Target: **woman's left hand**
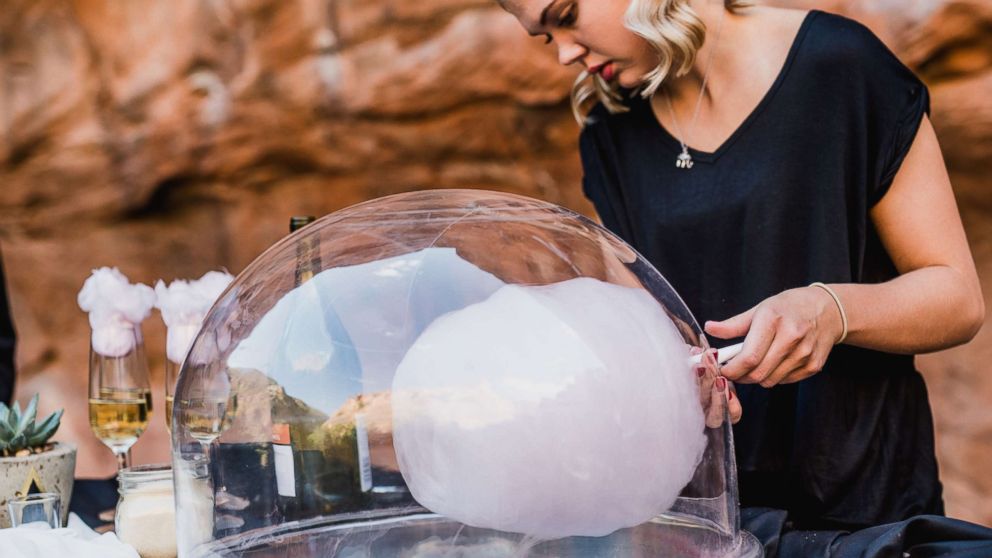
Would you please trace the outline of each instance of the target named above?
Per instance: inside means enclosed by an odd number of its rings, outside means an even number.
[[[730,339],[746,335],[742,351],[722,367],[722,375],[739,383],[758,383],[767,388],[782,383],[793,383],[814,375],[821,370],[833,346],[842,334],[843,326],[839,310],[833,298],[824,290],[816,286],[792,289],[766,299],[748,311],[720,322],[709,321],[705,325],[706,333],[717,338]]]
[[[718,428],[722,426],[728,416],[732,424],[736,424],[742,417],[742,407],[732,382],[716,373],[718,369],[716,362],[715,351],[711,350],[711,354],[703,357],[703,361],[694,367],[699,385],[700,403],[704,413],[706,427],[711,428]],[[693,347],[690,354],[697,355],[703,353],[703,348]]]

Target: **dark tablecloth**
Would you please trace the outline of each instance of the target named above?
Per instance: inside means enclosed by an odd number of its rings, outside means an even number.
[[[753,534],[763,544],[767,558],[992,558],[992,529],[964,521],[938,516],[919,516],[900,522],[878,526],[854,532],[836,531],[804,531],[792,530],[785,511],[767,508],[744,508],[741,515],[743,528]],[[100,513],[115,506],[117,501],[117,478],[104,479],[76,479],[74,486],[70,509],[92,528],[105,524],[97,517]]]
[[[75,513],[89,526],[94,529],[107,524],[99,519],[98,515],[107,510],[115,508],[118,498],[118,485],[116,476],[108,479],[75,479],[72,492],[69,511]]]
[[[786,511],[766,508],[743,508],[742,513],[742,528],[752,533],[763,544],[767,558],[928,558],[932,557],[953,558],[992,558],[992,529],[960,520],[932,515],[917,516],[900,522],[876,526],[855,532],[835,531],[791,531]]]

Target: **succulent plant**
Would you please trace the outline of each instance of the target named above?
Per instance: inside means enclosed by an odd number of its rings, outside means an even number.
[[[40,448],[44,447],[47,441],[58,429],[63,410],[56,411],[40,422],[35,422],[39,397],[36,393],[22,414],[19,404],[15,402],[11,408],[0,401],[0,455],[7,457],[13,456],[26,449]]]

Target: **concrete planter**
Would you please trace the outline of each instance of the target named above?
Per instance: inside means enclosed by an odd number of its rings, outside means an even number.
[[[56,441],[53,448],[46,452],[20,457],[0,458],[0,528],[7,528],[11,527],[6,502],[20,494],[31,492],[50,492],[59,493],[61,500],[61,521],[65,526],[74,480],[74,472],[76,457],[76,447],[71,444]],[[33,491],[32,484],[36,487]]]

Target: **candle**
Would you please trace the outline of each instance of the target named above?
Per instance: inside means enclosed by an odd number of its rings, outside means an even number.
[[[171,467],[167,465],[152,465],[135,467],[122,470],[119,476],[121,498],[118,504],[115,521],[116,533],[121,541],[134,547],[142,558],[175,558],[177,554],[175,517],[175,503]]]

